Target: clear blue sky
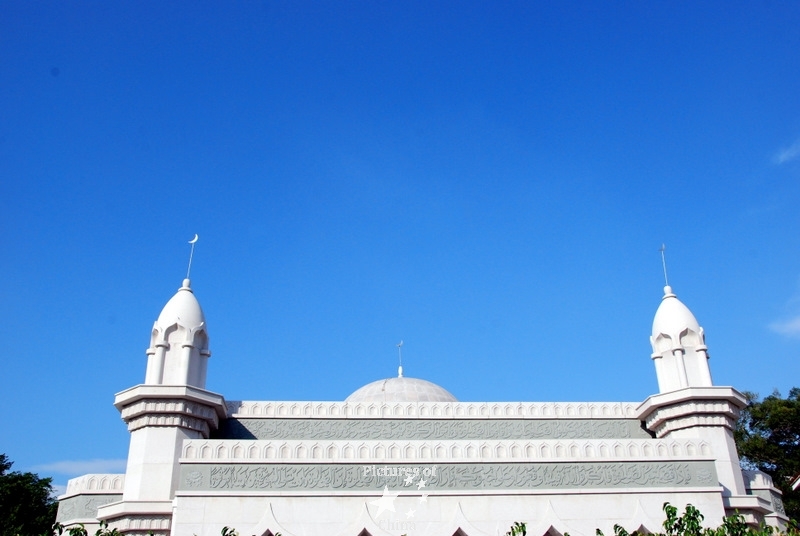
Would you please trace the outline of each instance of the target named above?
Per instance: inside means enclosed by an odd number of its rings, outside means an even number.
[[[60,483],[84,471],[121,471],[129,436],[112,403],[114,393],[143,381],[150,327],[185,275],[191,236],[199,234],[191,280],[208,319],[212,353],[207,387],[231,399],[342,400],[359,386],[396,373],[396,344],[403,339],[405,375],[436,381],[462,400],[584,401],[640,401],[657,390],[648,337],[664,284],[658,248],[666,242],[670,283],[706,329],[714,381],[765,395],[800,383],[800,2],[331,2],[2,2],[0,8],[0,339],[3,351],[0,446],[20,470],[36,470]]]

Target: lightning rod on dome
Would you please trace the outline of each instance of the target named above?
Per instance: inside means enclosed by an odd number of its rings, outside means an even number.
[[[667,277],[667,272],[665,258],[665,244],[662,243],[662,244],[659,250],[661,254],[662,261],[662,265],[665,279],[665,286],[669,286],[668,280]]]
[[[198,234],[195,234],[194,238],[187,243],[191,244],[190,256],[187,270],[187,274],[186,279],[190,279],[190,273],[193,256],[193,252],[195,247],[196,242],[197,242],[199,237]]]
[[[396,345],[398,349],[399,364],[398,371],[398,377],[401,378],[403,377],[402,359],[402,355],[401,348],[403,344],[402,340]]]

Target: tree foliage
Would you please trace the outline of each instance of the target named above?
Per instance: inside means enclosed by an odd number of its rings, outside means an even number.
[[[125,536],[117,528],[109,529],[108,524],[105,520],[101,520],[99,528],[95,532],[94,536]],[[83,524],[79,524],[66,529],[66,534],[69,536],[89,536],[88,532]],[[63,536],[65,530],[64,526],[59,523],[56,523],[53,528],[53,536]],[[226,536],[224,532],[222,536]],[[153,533],[147,533],[151,535]]]
[[[779,532],[772,527],[763,524],[758,527],[749,526],[742,515],[736,514],[723,518],[721,525],[714,529],[702,526],[704,516],[698,509],[691,504],[687,504],[683,514],[679,516],[679,509],[667,502],[662,506],[667,519],[663,523],[664,532],[648,536],[800,536],[800,532],[795,524],[791,523],[786,532]],[[630,533],[619,525],[614,525],[614,536],[646,536],[636,531]],[[596,536],[605,536],[601,529],[596,529]]]
[[[761,400],[754,393],[745,393],[748,399],[748,406],[742,411],[735,434],[737,448],[744,468],[761,470],[771,476],[776,487],[783,491],[783,500],[786,513],[791,519],[800,520],[800,493],[791,489],[791,479],[800,473],[800,388],[791,388],[787,398],[783,399],[777,391]]]
[[[34,473],[8,472],[13,464],[5,454],[0,454],[0,536],[33,535],[49,534],[56,518],[57,502],[52,496],[51,478],[41,478]]]

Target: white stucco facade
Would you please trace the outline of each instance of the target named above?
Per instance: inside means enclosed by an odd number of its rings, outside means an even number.
[[[224,526],[234,527],[243,535],[445,535],[503,535],[514,521],[526,522],[529,535],[593,535],[598,527],[611,534],[613,525],[654,532],[661,529],[663,503],[696,505],[712,525],[737,509],[751,521],[781,526],[786,522],[780,496],[766,474],[741,471],[732,431],[745,399],[736,389],[712,385],[704,333],[693,315],[668,286],[655,316],[651,341],[659,392],[640,403],[459,402],[444,387],[401,375],[366,385],[342,402],[229,401],[205,389],[209,345],[204,315],[187,279],[159,316],[152,329],[144,382],[116,395],[115,403],[132,436],[125,475],[88,475],[72,480],[60,502],[58,520],[66,525],[83,522],[90,529],[102,519],[126,533],[189,536],[216,536]]]

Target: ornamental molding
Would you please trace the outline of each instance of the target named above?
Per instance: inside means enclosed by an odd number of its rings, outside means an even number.
[[[116,394],[114,404],[121,413],[128,407],[133,406],[144,400],[153,403],[158,401],[181,400],[195,403],[213,409],[218,420],[226,417],[226,402],[221,395],[195,387],[186,385],[160,385],[141,384]]]
[[[188,440],[183,443],[181,465],[225,462],[230,463],[281,463],[310,462],[319,464],[344,463],[377,463],[396,460],[405,462],[430,461],[456,462],[461,461],[482,462],[496,460],[528,461],[599,460],[605,459],[626,461],[637,460],[711,459],[713,455],[711,446],[703,440],[643,439],[626,440],[573,440],[515,441],[511,440],[479,441],[326,441],[310,440],[278,441]]]
[[[697,427],[724,427],[733,430],[735,426],[735,420],[725,415],[701,414],[693,414],[695,415],[680,416],[674,417],[669,420],[661,420],[657,425],[648,423],[648,428],[652,430],[658,438],[662,438],[675,431],[688,428]]]
[[[100,494],[112,492],[117,492],[121,493],[124,488],[125,474],[86,474],[69,480],[66,489],[65,496],[75,495],[81,493],[93,493]]]
[[[168,536],[170,531],[173,507],[172,501],[121,501],[103,506],[97,511],[97,519],[106,521],[111,529],[115,528],[122,532],[132,534],[146,534],[151,533],[157,536]]]
[[[219,418],[215,408],[200,402],[177,398],[138,398],[133,402],[121,408],[121,417],[128,425],[128,430],[132,431],[151,426],[178,427],[184,428],[199,432],[205,437],[209,437],[211,430],[219,427]]]
[[[151,534],[154,536],[169,536],[172,518],[170,515],[152,515],[146,514],[142,515],[130,514],[126,514],[121,517],[113,519],[108,521],[108,527],[127,534]]]
[[[476,419],[511,418],[636,418],[637,403],[611,402],[584,403],[580,402],[546,403],[511,402],[507,403],[432,402],[388,403],[309,402],[273,401],[228,401],[226,404],[228,417],[249,417],[256,416],[280,418],[383,418],[392,417],[415,418],[472,418]]]
[[[682,429],[699,426],[706,426],[723,427],[733,430],[740,411],[737,406],[726,400],[688,400],[683,402],[662,406],[654,405],[645,417],[645,423],[647,428],[655,433],[657,437],[663,437],[671,432]]]
[[[143,415],[128,421],[128,430],[132,432],[139,429],[147,427],[177,427],[199,432],[202,436],[206,438],[210,436],[210,428],[207,421],[178,414],[158,414],[156,415]]]
[[[215,409],[207,405],[180,399],[141,399],[134,403],[124,407],[121,411],[122,419],[127,420],[145,414],[174,413],[178,413],[206,420],[215,424],[219,423]]]

